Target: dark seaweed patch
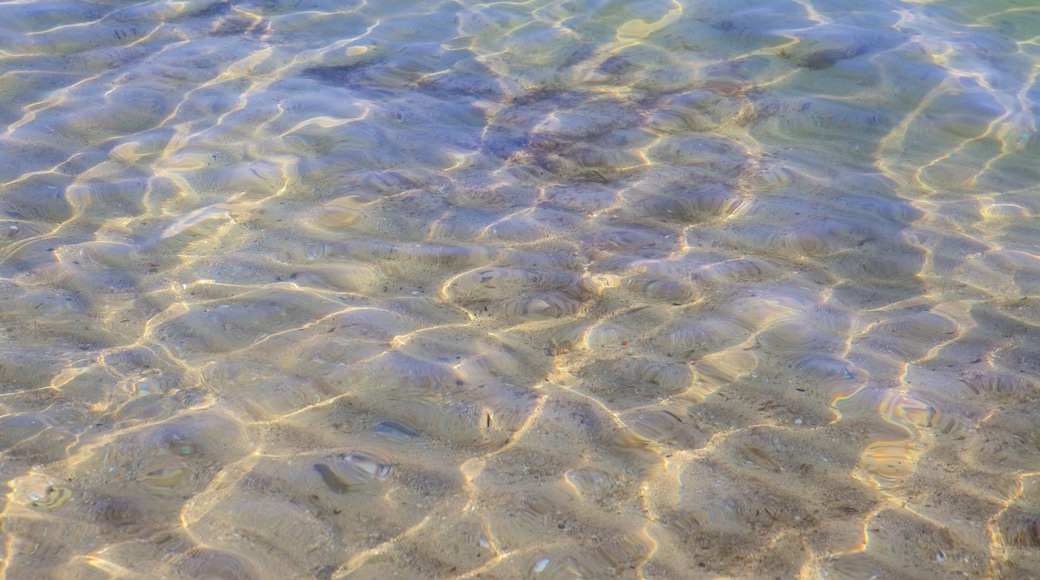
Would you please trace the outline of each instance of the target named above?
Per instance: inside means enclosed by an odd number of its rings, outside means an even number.
[[[369,62],[360,62],[345,65],[313,67],[305,69],[301,71],[301,76],[315,80],[324,84],[335,86],[342,86],[350,84],[357,80],[359,73],[373,63]]]
[[[851,59],[864,53],[867,51],[867,47],[862,46],[849,49],[828,49],[822,50],[812,53],[801,59],[799,66],[812,70],[820,70],[828,68],[843,60]]]

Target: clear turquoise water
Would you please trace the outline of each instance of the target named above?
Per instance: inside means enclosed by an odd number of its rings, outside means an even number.
[[[1040,576],[1040,6],[1034,1],[541,1],[30,2],[0,1],[0,451],[2,566],[7,578],[1028,578]]]

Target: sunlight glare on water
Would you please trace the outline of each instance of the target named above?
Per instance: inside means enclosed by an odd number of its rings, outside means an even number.
[[[1031,0],[764,0],[533,0],[526,2],[324,0],[0,1],[0,449],[2,569],[7,578],[1032,578],[1040,574],[1040,9]]]

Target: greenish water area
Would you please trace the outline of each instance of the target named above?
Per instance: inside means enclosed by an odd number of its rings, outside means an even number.
[[[927,579],[1040,577],[1040,7],[1036,0],[530,0],[526,1],[356,0],[0,0],[0,575],[13,579],[760,578]]]

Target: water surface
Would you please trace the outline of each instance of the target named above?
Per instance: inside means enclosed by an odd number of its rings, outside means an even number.
[[[312,0],[139,2],[0,1],[0,350],[0,522],[4,574],[10,578],[1030,578],[1040,576],[1040,8],[1033,1],[533,0],[522,2]]]

